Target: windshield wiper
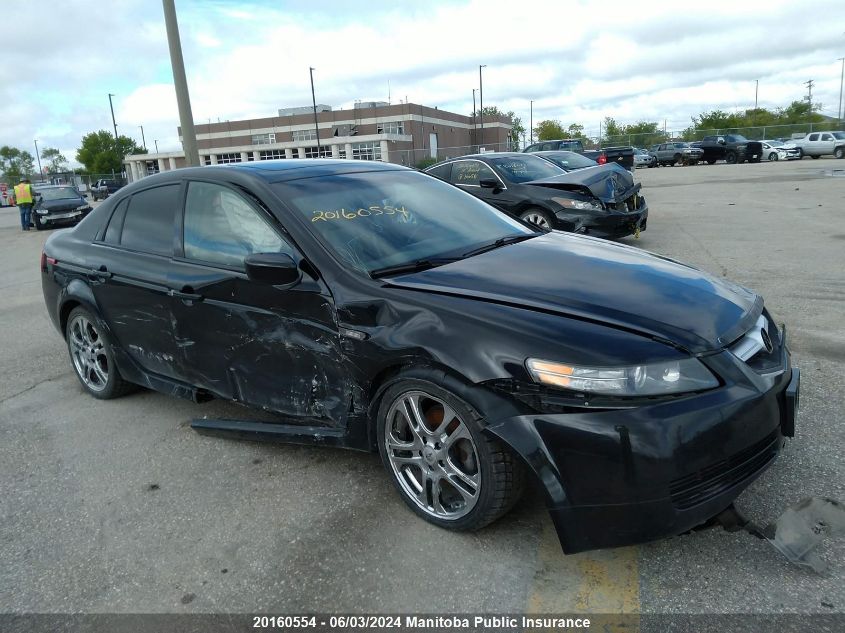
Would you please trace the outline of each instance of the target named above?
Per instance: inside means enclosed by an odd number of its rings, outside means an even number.
[[[370,277],[374,279],[391,275],[412,272],[418,272],[456,261],[462,258],[457,257],[442,257],[440,258],[428,258],[391,266],[376,269],[370,272]]]
[[[472,250],[467,252],[462,255],[463,258],[471,257],[485,252],[499,248],[506,245],[526,240],[536,236],[539,233],[535,233],[531,234],[521,234],[508,236],[500,238],[491,243]]]

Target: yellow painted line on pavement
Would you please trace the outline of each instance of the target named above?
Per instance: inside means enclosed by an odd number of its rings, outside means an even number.
[[[592,628],[610,633],[634,633],[639,630],[639,587],[638,548],[630,547],[595,551],[566,556],[562,552],[556,532],[550,518],[546,518],[538,547],[537,567],[526,610],[530,615],[549,614],[566,614],[574,617],[595,614],[605,616],[594,620]]]

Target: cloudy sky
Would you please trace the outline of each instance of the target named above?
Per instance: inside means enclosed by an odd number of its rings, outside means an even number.
[[[463,0],[389,1],[381,0],[175,0],[194,116],[198,123],[275,115],[278,108],[311,104],[308,66],[314,66],[317,102],[347,108],[357,100],[388,100],[404,100],[470,114],[473,88],[478,86],[478,64],[484,64],[484,102],[529,119],[529,100],[534,100],[534,122],[547,118],[583,124],[588,134],[598,132],[599,121],[609,115],[621,123],[666,120],[668,130],[684,129],[694,114],[713,109],[735,110],[754,106],[755,80],[759,80],[759,105],[774,108],[806,96],[806,80],[814,79],[813,97],[827,115],[836,116],[839,105],[841,57],[845,56],[845,2],[841,0],[625,1]],[[83,135],[96,129],[113,130],[107,93],[113,93],[118,132],[141,140],[141,124],[150,150],[157,139],[160,151],[181,149],[176,132],[178,117],[161,3],[157,0],[2,0],[7,27],[3,31],[6,76],[0,87],[0,143],[33,151],[33,138],[43,147],[58,147],[72,161]]]

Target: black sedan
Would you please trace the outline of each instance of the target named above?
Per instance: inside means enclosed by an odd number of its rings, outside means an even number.
[[[426,172],[453,184],[500,209],[545,228],[551,228],[600,237],[623,237],[646,229],[648,210],[645,200],[639,193],[640,186],[626,170],[616,165],[605,165],[577,170],[571,173],[534,154],[516,153],[485,153],[448,160],[428,168]]]
[[[202,432],[378,451],[401,498],[421,518],[448,529],[477,529],[495,520],[513,507],[527,482],[542,487],[565,552],[622,545],[684,532],[719,513],[772,462],[794,424],[798,385],[784,335],[755,293],[666,258],[602,240],[540,229],[517,219],[438,179],[395,165],[359,161],[291,160],[175,170],[142,179],[113,195],[73,229],[49,236],[40,262],[47,313],[65,339],[72,366],[84,390],[96,398],[115,398],[138,385],[200,401],[215,397],[278,413],[282,422],[198,419],[192,425]]]
[[[32,221],[36,229],[42,230],[53,226],[76,223],[82,220],[92,209],[85,196],[72,185],[39,185],[34,188],[36,197],[34,206],[32,210]]]

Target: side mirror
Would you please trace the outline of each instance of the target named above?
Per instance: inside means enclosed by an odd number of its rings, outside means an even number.
[[[726,140],[723,138],[719,138],[718,141],[719,144],[724,145],[726,144]]]
[[[250,255],[245,258],[245,266],[247,275],[250,280],[277,286],[293,286],[301,280],[302,274],[297,264],[287,253],[260,253]]]
[[[479,185],[483,188],[496,189],[500,188],[499,183],[496,179],[492,178],[483,178],[479,180]]]

